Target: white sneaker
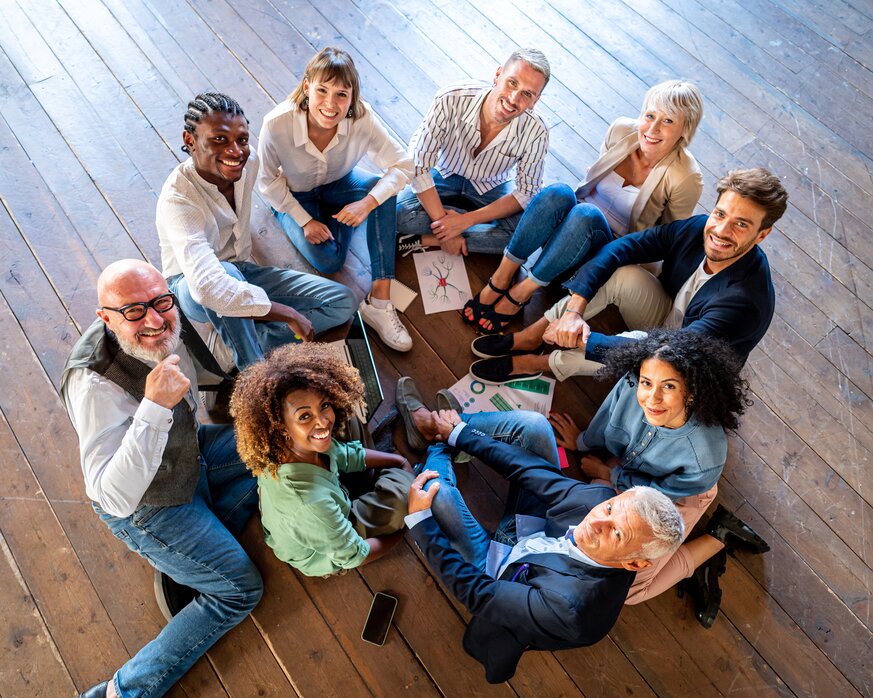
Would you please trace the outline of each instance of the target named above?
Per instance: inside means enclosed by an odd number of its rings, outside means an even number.
[[[399,318],[393,305],[389,302],[387,308],[379,309],[370,304],[368,295],[359,305],[359,309],[364,322],[375,330],[386,345],[398,351],[409,351],[412,347],[412,339]]]

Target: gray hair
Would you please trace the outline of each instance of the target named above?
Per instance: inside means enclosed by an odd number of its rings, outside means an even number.
[[[685,145],[689,144],[693,138],[702,117],[704,109],[702,96],[698,88],[692,82],[681,80],[668,80],[652,87],[646,92],[640,114],[640,119],[650,110],[662,111],[674,115],[682,114],[684,118],[684,125],[682,137]]]
[[[512,63],[516,61],[521,61],[527,64],[536,71],[541,73],[545,77],[544,88],[548,84],[550,77],[550,65],[546,57],[542,51],[534,48],[517,48],[510,56],[504,64],[504,69]]]
[[[658,490],[645,486],[636,486],[628,489],[633,495],[628,504],[652,530],[653,539],[644,544],[638,554],[640,558],[648,560],[655,560],[675,552],[684,538],[685,528],[684,523],[674,503],[664,494]]]

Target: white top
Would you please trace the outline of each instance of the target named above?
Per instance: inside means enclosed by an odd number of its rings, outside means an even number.
[[[229,275],[221,265],[223,261],[249,261],[252,248],[250,225],[252,194],[258,168],[257,156],[252,154],[245,166],[241,178],[234,185],[235,212],[215,185],[206,181],[197,173],[191,157],[176,167],[166,181],[159,196],[156,213],[156,222],[160,243],[163,274],[167,278],[184,273],[194,301],[222,315],[234,317],[261,317],[269,312],[271,303],[265,291],[259,287],[236,279]]]
[[[417,194],[435,186],[429,169],[434,168],[445,178],[455,173],[470,181],[477,193],[481,195],[515,176],[515,189],[512,194],[524,209],[542,187],[544,172],[544,161],[548,146],[548,130],[542,119],[530,109],[510,121],[478,156],[473,157],[473,151],[481,144],[480,115],[483,102],[490,91],[489,83],[468,81],[451,85],[438,92],[423,121],[410,141],[410,151],[415,163],[415,174],[410,188]]]
[[[380,204],[398,193],[411,179],[413,170],[412,161],[405,152],[403,145],[393,138],[370,106],[364,101],[365,114],[357,120],[346,118],[339,123],[336,134],[324,151],[320,151],[309,138],[306,112],[298,110],[296,104],[286,99],[266,115],[259,137],[258,154],[262,166],[257,185],[262,196],[275,210],[289,214],[301,227],[313,219],[293,196],[292,192],[308,192],[318,186],[338,180],[350,172],[365,155],[385,173],[369,193]]]
[[[619,237],[627,234],[632,209],[639,194],[639,188],[631,185],[625,186],[624,179],[613,170],[599,181],[593,191],[582,200],[597,206],[605,215],[614,236]]]
[[[704,258],[694,273],[690,276],[679,290],[674,300],[672,309],[665,319],[663,325],[667,329],[678,329],[682,327],[685,312],[694,296],[705,283],[715,275],[706,273],[704,267],[707,258]]]
[[[106,512],[120,518],[130,516],[136,509],[159,467],[173,422],[172,411],[145,398],[139,403],[115,383],[86,368],[71,369],[64,393],[67,410],[79,440],[81,465],[85,481],[86,494]],[[180,356],[180,368],[192,384],[185,398],[194,411],[197,404],[194,397],[197,386],[196,370],[182,342],[173,352]]]

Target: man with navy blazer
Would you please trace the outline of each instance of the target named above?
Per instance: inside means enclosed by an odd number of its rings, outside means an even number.
[[[497,357],[473,363],[471,374],[488,382],[500,382],[548,370],[561,380],[573,375],[592,375],[607,349],[634,340],[634,331],[614,337],[591,331],[586,321],[611,304],[616,304],[631,331],[654,327],[687,328],[716,336],[730,343],[743,362],[767,331],[774,311],[775,298],[767,257],[758,246],[786,210],[788,197],[778,178],[762,168],[732,171],[717,183],[718,200],[712,212],[627,235],[605,245],[565,285],[571,294],[551,308],[541,320],[515,335],[478,339],[474,345],[477,355]],[[557,348],[548,355],[525,354],[538,348],[544,342]],[[639,265],[664,261],[659,277]]]
[[[439,443],[430,446],[424,472],[418,475],[410,488],[408,524],[412,537],[446,587],[474,614],[462,640],[466,651],[485,666],[487,680],[493,684],[511,679],[522,654],[526,649],[557,650],[594,644],[607,634],[616,621],[637,570],[679,547],[684,526],[671,500],[652,488],[636,487],[617,496],[611,487],[586,484],[564,476],[554,464],[515,445],[500,442],[465,424],[454,410],[432,413],[434,437]],[[506,515],[493,540],[470,513],[455,483],[448,446],[474,455],[510,482]]]

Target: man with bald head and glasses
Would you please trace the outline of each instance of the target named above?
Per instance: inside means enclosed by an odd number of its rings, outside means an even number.
[[[199,424],[196,418],[198,371],[221,372],[197,334],[182,315],[164,277],[153,266],[138,260],[123,260],[109,265],[98,278],[98,318],[83,334],[66,361],[60,391],[78,437],[86,491],[94,509],[116,537],[155,567],[158,603],[169,622],[162,632],[120,668],[111,679],[84,692],[85,697],[163,695],[223,634],[243,620],[260,600],[263,588],[260,575],[235,538],[257,508],[257,483],[238,456],[232,426]]]

